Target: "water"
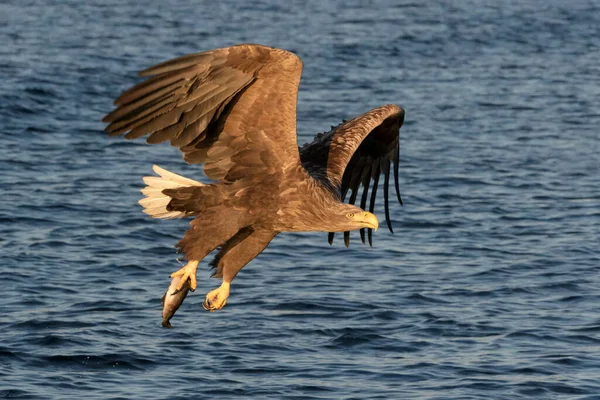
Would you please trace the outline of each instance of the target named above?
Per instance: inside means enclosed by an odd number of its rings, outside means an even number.
[[[1,142],[0,272],[0,397],[54,399],[180,398],[359,399],[441,399],[600,398],[600,252],[600,152],[598,100],[600,96],[600,10],[595,2],[530,1],[400,2],[255,2],[237,6],[235,2],[116,1],[98,2],[21,0],[0,2],[0,128]],[[206,292],[217,286],[204,265],[199,268],[199,291],[189,296],[168,331],[160,326],[160,297],[169,283],[168,274],[179,268],[173,246],[187,228],[187,221],[155,221],[145,217],[137,203],[142,178],[154,163],[193,178],[201,175],[197,166],[184,166],[177,149],[105,137],[100,120],[120,92],[135,82],[135,72],[170,57],[242,42],[257,42],[296,51],[306,62],[299,97],[299,143],[345,119],[391,101],[407,108],[407,120],[402,130],[401,183],[405,205],[391,207],[396,233],[377,231],[372,249],[360,244],[356,231],[347,250],[338,236],[332,248],[323,234],[282,234],[235,279],[227,306],[217,313],[205,313],[200,306]]]

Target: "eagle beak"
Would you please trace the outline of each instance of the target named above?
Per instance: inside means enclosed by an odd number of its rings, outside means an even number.
[[[364,212],[363,217],[363,222],[368,225],[366,226],[369,228],[373,229],[377,231],[379,225],[377,217],[373,214],[369,212]]]

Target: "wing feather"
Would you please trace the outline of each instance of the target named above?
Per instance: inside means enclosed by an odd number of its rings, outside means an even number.
[[[176,105],[173,101],[172,96],[165,96],[154,101],[144,104],[121,117],[111,124],[112,126],[109,135],[114,136],[127,132],[131,133],[132,130],[147,123],[164,114],[174,109]],[[132,135],[134,134],[125,137],[129,139],[134,139],[148,133],[144,128],[138,136]]]
[[[369,212],[373,213],[374,209],[378,186],[380,174],[380,161],[381,160],[377,159],[373,162],[371,178],[373,181],[373,187],[370,199]],[[372,246],[372,229],[368,227],[368,237],[369,245]]]
[[[384,206],[385,216],[388,228],[392,234],[394,229],[392,227],[389,209],[389,185],[390,167],[390,163],[389,159],[382,160],[383,164],[384,183],[383,187],[384,193]]]
[[[148,135],[147,142],[151,144],[169,141],[172,146],[179,147],[187,163],[205,163],[204,170],[209,178],[217,179],[242,178],[242,174],[231,170],[251,162],[251,174],[260,174],[273,169],[271,163],[287,164],[300,162],[296,139],[296,103],[298,87],[302,70],[302,63],[296,55],[287,51],[259,45],[245,44],[188,55],[164,62],[142,71],[138,74],[148,79],[123,92],[115,101],[116,108],[102,120],[108,124],[105,130],[111,136],[124,134],[128,140]],[[266,152],[274,156],[254,158],[254,152]],[[214,146],[228,149],[214,152],[207,151]]]
[[[180,117],[186,110],[186,106],[178,107],[173,103],[169,103],[156,112],[145,116],[144,118],[140,119],[125,127],[124,128],[131,131],[125,135],[125,139],[135,139],[146,135],[147,134],[162,130],[180,121]]]
[[[372,163],[370,157],[369,157],[366,164],[367,164],[362,170],[361,181],[363,188],[361,199],[360,206],[363,210],[366,209],[367,202],[370,184],[371,176]],[[360,235],[362,243],[365,243],[365,232],[364,228],[360,230]]]
[[[393,165],[394,182],[398,201],[402,204],[399,188],[399,130],[403,123],[405,113],[403,109],[394,105],[384,105],[334,127],[329,132],[319,135],[310,143],[301,148],[301,160],[306,169],[316,178],[328,180],[328,187],[333,187],[339,190],[340,199],[344,201],[349,190],[353,190],[349,201],[351,205],[356,201],[358,189],[362,185],[361,208],[365,209],[369,199],[369,212],[374,210],[380,173],[384,175],[383,190],[385,217],[389,230],[393,233],[389,209],[389,187],[392,161]],[[360,229],[361,241],[365,243],[365,231]],[[372,233],[370,229],[368,235],[369,243],[372,244]],[[329,232],[328,241],[332,243],[334,234]],[[369,189],[371,180],[373,183],[370,199],[369,198]],[[344,237],[346,245],[349,240],[346,232]]]
[[[145,97],[136,99],[128,102],[121,107],[119,107],[109,114],[102,120],[105,122],[111,122],[120,119],[126,123],[128,120],[128,116],[130,115],[139,117],[141,112],[148,109],[153,104],[155,104],[174,95],[176,91],[181,88],[179,82],[175,82],[160,88],[147,94]],[[118,123],[114,126],[118,127]]]
[[[177,71],[156,76],[138,84],[123,92],[114,102],[115,105],[124,105],[138,100],[165,87],[172,85],[177,85],[180,87],[185,84],[185,80],[188,79],[191,73],[199,73],[191,68],[188,70]],[[111,122],[113,121],[107,117],[102,120],[105,122]]]
[[[175,71],[179,71],[186,68],[191,67],[197,68],[198,65],[207,66],[211,61],[215,53],[221,49],[217,49],[199,53],[186,55],[170,60],[158,64],[141,71],[138,75],[143,77],[148,76],[154,76],[164,74]],[[198,70],[208,70],[208,68],[201,68]]]
[[[399,187],[399,181],[398,177],[399,173],[399,142],[398,145],[394,151],[393,159],[394,165],[394,169],[395,189],[397,197],[397,198],[400,204],[403,205],[403,202],[401,198]]]

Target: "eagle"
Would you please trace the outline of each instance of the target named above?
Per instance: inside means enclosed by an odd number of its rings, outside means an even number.
[[[332,243],[335,232],[342,232],[347,247],[349,243],[349,231],[359,229],[364,244],[366,228],[368,240],[372,246],[372,232],[378,228],[378,219],[373,213],[380,175],[383,175],[384,210],[388,228],[393,233],[389,212],[388,191],[392,163],[397,200],[402,204],[398,183],[399,133],[406,111],[395,104],[383,105],[333,127],[329,132],[318,134],[312,142],[298,147],[296,135],[296,114],[298,90],[303,64],[297,55],[289,51],[257,44],[241,44],[183,56],[158,64],[140,72],[140,76],[148,78],[125,91],[114,101],[116,108],[102,119],[107,124],[105,131],[111,136],[125,135],[126,140],[146,137],[147,144],[155,144],[167,141],[179,148],[187,164],[203,164],[203,172],[212,183],[201,183],[153,165],[156,176],[144,177],[145,187],[141,192],[146,196],[139,202],[150,217],[165,219],[191,217],[190,227],[176,246],[187,263],[170,276],[179,279],[176,291],[183,289],[196,290],[196,273],[199,262],[216,249],[216,255],[210,264],[214,271],[213,276],[222,279],[221,285],[207,294],[202,306],[208,311],[221,310],[229,296],[231,282],[244,266],[260,254],[280,232],[329,232],[328,241]],[[355,204],[362,185],[360,207]]]

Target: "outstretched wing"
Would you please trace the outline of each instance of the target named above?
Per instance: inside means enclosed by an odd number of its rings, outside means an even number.
[[[296,135],[296,99],[303,64],[295,54],[279,49],[258,45],[244,44],[180,57],[157,65],[141,72],[141,76],[150,78],[125,91],[115,102],[116,108],[102,120],[109,123],[105,130],[111,136],[124,134],[128,140],[148,135],[147,142],[152,144],[167,141],[181,150],[185,161],[191,164],[204,163],[204,172],[211,179],[232,181],[291,163],[299,163]]]
[[[368,211],[373,213],[380,175],[384,174],[384,200],[385,216],[389,230],[393,232],[389,212],[388,194],[391,163],[394,162],[394,171],[395,187],[398,200],[402,205],[398,183],[399,141],[399,130],[403,123],[405,113],[403,109],[395,105],[385,105],[372,110],[343,123],[326,133],[317,135],[313,142],[305,145],[299,150],[302,164],[313,176],[339,192],[342,202],[350,190],[352,192],[348,201],[351,205],[356,202],[359,189],[362,183],[361,208],[365,209],[369,195],[369,188],[372,180],[373,184]],[[349,244],[349,232],[344,232],[344,240],[347,247]],[[372,230],[368,229],[368,243],[372,246]],[[365,232],[363,228],[360,231],[362,242],[365,243]],[[333,242],[334,233],[329,233],[329,244]]]

